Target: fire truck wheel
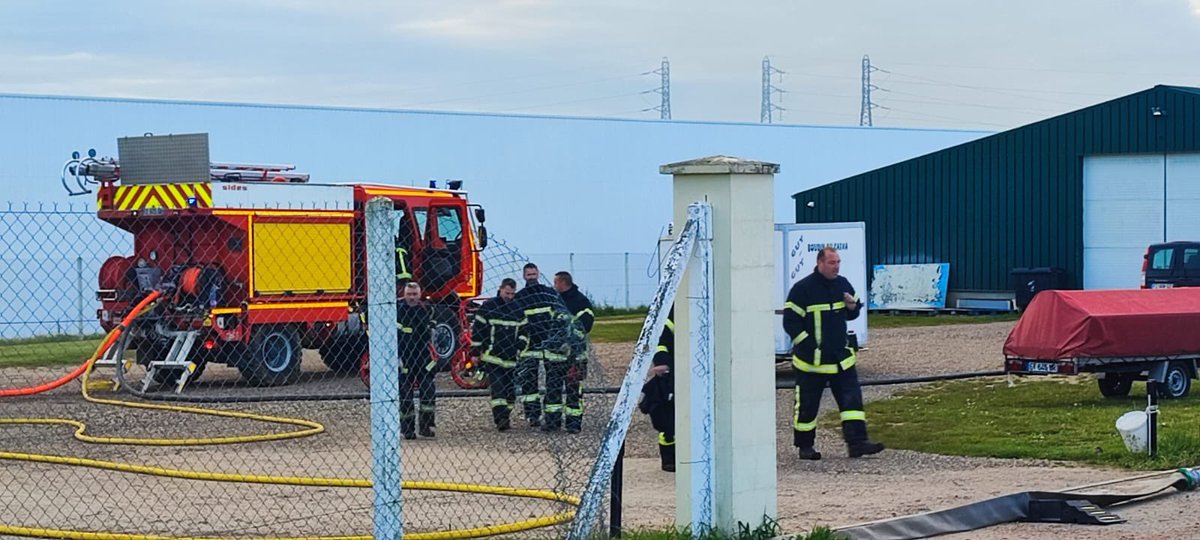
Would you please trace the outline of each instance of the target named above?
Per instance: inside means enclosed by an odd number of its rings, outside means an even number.
[[[341,338],[331,338],[321,345],[319,349],[322,360],[329,369],[339,374],[348,374],[356,372],[360,367],[362,360],[363,353],[367,346],[365,339],[358,337],[343,337]]]
[[[431,338],[438,363],[438,371],[448,371],[454,358],[458,354],[460,347],[461,325],[453,307],[449,306],[438,305],[433,308],[433,328],[431,334]]]
[[[250,342],[248,359],[238,367],[244,379],[252,385],[261,386],[276,386],[294,383],[300,375],[301,349],[299,337],[295,329],[288,326],[280,325],[263,327],[255,330]]]

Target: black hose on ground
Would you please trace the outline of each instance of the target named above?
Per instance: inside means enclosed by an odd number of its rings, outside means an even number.
[[[179,395],[171,393],[147,393],[123,384],[127,391],[137,397],[151,401],[212,404],[229,403],[241,403],[335,401],[369,400],[370,395],[368,391],[324,394],[299,394],[236,396],[207,396]],[[860,381],[860,386],[879,386],[921,383],[995,376],[1001,376],[1006,373],[1002,371],[982,371],[871,380]],[[455,389],[453,390],[438,390],[435,396],[443,398],[458,398],[487,397],[490,393],[485,389],[473,390]],[[592,395],[610,395],[619,393],[621,387],[615,386],[584,388],[582,393]],[[793,388],[794,384],[790,379],[776,381],[776,389],[785,390]]]

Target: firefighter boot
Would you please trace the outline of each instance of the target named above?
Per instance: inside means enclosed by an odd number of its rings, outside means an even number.
[[[568,433],[575,434],[580,433],[582,429],[582,416],[578,415],[567,415],[565,422],[565,428]]]
[[[661,461],[661,470],[668,472],[676,473],[675,446],[674,441],[668,444],[664,444],[662,435],[660,436],[659,445],[658,445]]]
[[[421,411],[419,415],[418,428],[419,426],[419,434],[423,437],[428,437],[430,438],[435,437],[435,433],[433,429],[435,416],[433,411]]]
[[[822,459],[822,454],[813,447],[800,447],[798,450],[798,455],[799,459],[804,460],[810,460],[814,461]]]
[[[404,438],[410,440],[415,439],[417,435],[416,432],[415,421],[411,416],[406,418],[402,418],[400,424],[401,428],[401,432]]]
[[[494,424],[500,432],[507,431],[511,428],[510,415],[510,408],[506,405],[499,405],[492,408]]]
[[[849,457],[854,458],[881,453],[886,447],[881,443],[875,442],[868,440],[863,440],[858,442],[848,443],[848,449]]]
[[[556,412],[546,412],[544,416],[544,420],[541,427],[541,431],[548,432],[558,431],[562,426],[562,414],[560,410]]]

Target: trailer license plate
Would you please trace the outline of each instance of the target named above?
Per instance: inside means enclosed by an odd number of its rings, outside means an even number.
[[[1051,362],[1039,362],[1027,361],[1025,364],[1025,371],[1033,373],[1058,373],[1059,367],[1057,363]]]

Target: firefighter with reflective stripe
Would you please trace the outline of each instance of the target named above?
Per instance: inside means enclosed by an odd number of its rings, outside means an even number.
[[[848,280],[840,276],[840,256],[835,248],[828,246],[819,251],[815,271],[792,286],[784,307],[783,326],[792,341],[793,366],[796,370],[795,400],[793,421],[794,441],[801,459],[818,460],[822,455],[814,448],[816,423],[821,397],[826,386],[830,387],[841,413],[843,435],[851,458],[874,454],[883,450],[884,446],[868,439],[860,385],[855,366],[857,358],[854,349],[848,346],[846,322],[860,316],[862,304]]]
[[[526,286],[515,294],[515,300],[524,317],[521,331],[528,341],[518,363],[517,372],[517,383],[520,389],[518,399],[522,404],[525,416],[531,427],[543,426],[542,413],[546,413],[545,429],[551,431],[561,428],[562,400],[547,400],[544,406],[538,384],[539,372],[544,361],[548,380],[552,375],[561,379],[566,374],[569,349],[568,338],[571,317],[560,296],[554,289],[539,283],[540,272],[536,265],[529,263],[522,268]]]
[[[409,220],[402,217],[399,222],[397,230],[397,235],[395,239],[395,258],[397,286],[402,289],[413,277],[411,270],[412,255],[410,251],[412,243],[412,235],[411,224]]]
[[[594,324],[594,314],[590,300],[578,288],[569,272],[561,271],[555,274],[554,287],[559,293],[565,305],[572,316],[572,326],[571,353],[568,359],[567,370],[562,383],[565,387],[565,402],[563,411],[565,415],[565,428],[568,433],[579,433],[582,428],[583,405],[582,384],[586,378],[589,358],[588,336]],[[558,389],[556,381],[550,381],[548,376],[547,402],[551,399],[551,386],[557,393]]]
[[[495,425],[499,431],[507,431],[510,427],[510,413],[516,397],[515,388],[515,373],[520,354],[525,347],[526,338],[520,335],[523,315],[513,300],[516,292],[516,281],[510,278],[504,278],[495,297],[485,302],[476,312],[472,325],[472,355],[477,363],[481,363],[487,376],[490,393],[490,403]]]
[[[431,331],[432,327],[431,308],[421,300],[421,287],[414,281],[409,281],[403,289],[403,301],[397,305],[398,350],[401,366],[400,397],[401,431],[405,438],[414,439],[418,430],[421,436],[433,438],[436,406],[434,381],[437,365],[431,346]],[[414,387],[417,391],[419,399],[418,415],[414,415]]]
[[[659,431],[658,442],[662,470],[675,473],[675,423],[673,385],[674,353],[674,312],[672,307],[652,360],[651,377],[642,387],[642,398],[639,404],[639,410],[650,416],[652,426]]]

